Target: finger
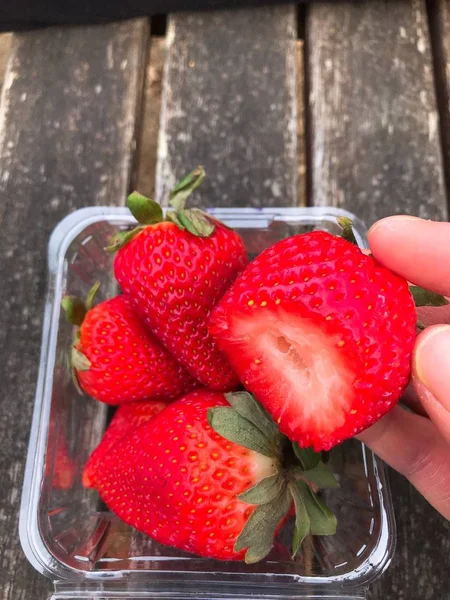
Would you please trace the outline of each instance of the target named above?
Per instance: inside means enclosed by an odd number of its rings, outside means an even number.
[[[450,519],[450,446],[439,434],[430,420],[408,412],[397,406],[392,411],[370,428],[357,437],[362,441],[383,460],[396,470],[408,478],[415,487],[445,518]]]
[[[429,328],[418,337],[413,358],[413,379],[414,385],[423,407],[440,433],[447,440],[450,449],[450,387],[449,383],[450,373],[450,325],[440,325]]]
[[[422,405],[417,393],[411,381],[406,390],[405,390],[403,394],[401,400],[401,405],[405,407],[415,413],[428,418],[428,414]]]
[[[409,216],[395,216],[378,221],[370,230],[368,236],[370,247],[375,258],[387,267],[411,282],[444,295],[450,295],[450,223],[432,222]]]

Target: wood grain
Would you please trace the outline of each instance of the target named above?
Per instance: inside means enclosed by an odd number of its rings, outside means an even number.
[[[447,211],[432,64],[425,8],[423,2],[375,2],[368,3],[319,4],[308,8],[306,28],[307,36],[306,59],[309,90],[308,122],[310,132],[309,159],[311,170],[311,203],[315,205],[330,204],[343,207],[355,213],[369,224],[382,217],[397,213],[409,213],[428,218],[447,219]],[[450,526],[401,476],[389,470],[398,531],[397,551],[389,570],[370,588],[370,600],[446,600],[449,596],[448,568],[446,562],[450,549]]]
[[[6,33],[2,33],[4,34],[0,34],[0,91],[1,89],[4,75],[7,63],[9,56],[11,44],[12,34]]]
[[[330,205],[350,207],[369,224],[380,217],[402,212],[428,218],[444,219],[447,215],[437,112],[426,10],[423,0],[386,2],[376,0],[368,3],[315,4],[310,7],[307,17],[307,64],[309,88],[310,172],[311,202],[316,205]]]
[[[3,442],[0,457],[0,565],[0,600],[24,600],[47,597],[51,583],[33,570],[22,553],[18,538],[18,512],[39,358],[43,307],[46,284],[46,248],[50,232],[59,220],[75,208],[95,204],[122,204],[129,189],[137,114],[139,110],[148,32],[146,19],[97,27],[51,29],[25,33],[14,37],[11,57],[5,77],[0,116],[0,196],[1,200],[0,275],[1,287],[0,344],[4,351],[0,365],[2,392],[0,399],[0,438]]]
[[[156,186],[157,200],[165,200],[168,191],[181,176],[198,164],[204,164],[210,176],[194,196],[198,204],[223,206],[297,205],[296,78],[296,15],[294,6],[281,6],[237,11],[176,15],[170,18],[167,37],[167,53],[163,93],[163,104]]]
[[[429,0],[428,7],[430,26],[430,34],[434,55],[435,78],[437,93],[437,99],[440,116],[443,155],[445,168],[447,197],[448,202],[450,202],[450,0]]]

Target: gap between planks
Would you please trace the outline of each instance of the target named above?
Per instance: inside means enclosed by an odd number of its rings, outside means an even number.
[[[136,188],[142,193],[148,196],[154,196],[157,152],[162,93],[162,79],[165,55],[165,37],[159,36],[151,36],[151,44],[147,62],[143,95],[140,131],[138,137],[140,141],[138,148],[136,182]]]

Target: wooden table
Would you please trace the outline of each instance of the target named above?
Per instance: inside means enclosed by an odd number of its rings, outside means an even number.
[[[160,20],[143,19],[94,27],[41,30],[15,35],[5,76],[0,115],[0,307],[1,386],[0,409],[0,600],[44,599],[50,592],[50,583],[34,571],[21,552],[18,537],[18,511],[37,373],[46,278],[46,245],[53,226],[70,211],[89,204],[123,204],[128,191],[135,187],[152,194],[154,180],[157,199],[164,199],[167,187],[192,166],[202,162],[211,176],[196,197],[201,205],[338,205],[353,211],[369,224],[386,215],[404,212],[442,221],[448,218],[447,196],[450,176],[450,2],[445,0],[318,4],[301,10],[289,5],[224,13],[170,15],[163,40]],[[371,600],[446,600],[449,596],[450,526],[398,474],[390,473],[398,527],[398,547],[392,566],[371,589]],[[161,96],[159,73],[164,61]]]

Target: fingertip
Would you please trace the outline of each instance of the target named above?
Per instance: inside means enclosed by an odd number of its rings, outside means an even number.
[[[399,229],[409,225],[411,221],[422,221],[419,217],[408,215],[395,215],[381,219],[372,225],[369,230],[368,234],[369,238],[376,234],[387,232],[387,234],[394,233]]]
[[[417,217],[406,215],[397,215],[384,218],[373,224],[368,233],[368,238],[370,249],[375,258],[386,266],[391,267],[392,262],[397,267],[398,258],[397,254],[402,252],[403,248],[408,249],[410,242],[410,238],[411,226],[422,220]]]
[[[395,273],[407,280],[417,285],[444,295],[450,295],[450,247],[448,243],[450,232],[450,223],[430,221],[407,215],[400,215],[383,219],[375,224],[370,230],[368,236],[370,249],[375,259]]]
[[[450,325],[437,325],[428,328],[419,335],[414,352],[413,361],[413,370],[414,376],[436,396],[439,398],[443,396],[447,397],[450,392],[446,383],[448,375],[450,371]]]

